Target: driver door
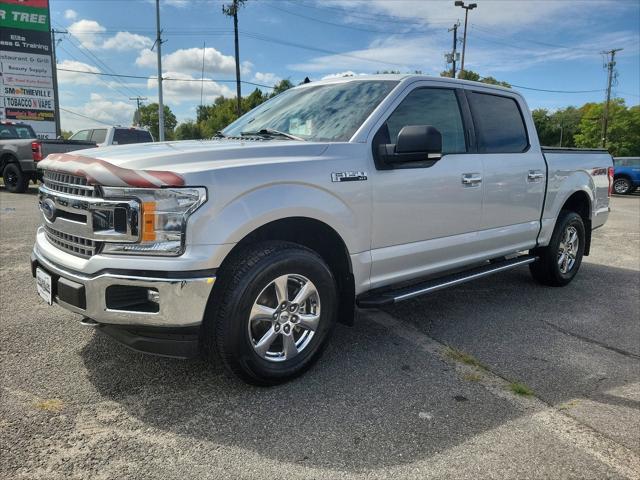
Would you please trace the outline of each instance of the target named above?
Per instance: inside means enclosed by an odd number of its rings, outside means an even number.
[[[468,263],[482,251],[478,234],[482,217],[482,163],[479,156],[471,151],[469,137],[471,133],[464,95],[452,88],[425,86],[415,87],[393,106],[384,123],[374,130],[373,151],[378,147],[374,143],[395,143],[400,130],[406,125],[432,125],[442,134],[442,157],[434,162],[410,162],[381,167],[380,162],[371,176],[373,190],[372,221],[372,262],[371,289],[441,271]]]

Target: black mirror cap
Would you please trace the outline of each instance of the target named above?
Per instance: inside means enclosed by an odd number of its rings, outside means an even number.
[[[399,154],[408,153],[415,153],[438,154],[442,153],[442,138],[441,134],[435,127],[428,125],[413,125],[409,126],[404,126],[399,132],[395,149],[395,153]]]

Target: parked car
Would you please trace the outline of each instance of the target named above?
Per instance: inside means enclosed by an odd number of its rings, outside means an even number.
[[[52,140],[39,140],[33,144],[33,160],[37,162],[52,154],[62,153],[96,147],[100,147],[138,143],[153,142],[153,138],[150,132],[144,129],[132,127],[103,127],[97,128],[80,130],[74,134],[67,140],[62,139]]]
[[[608,219],[613,172],[611,156],[604,150],[541,148],[525,98],[512,89],[453,79],[393,75],[334,79],[302,85],[275,96],[229,125],[216,139],[86,150],[73,155],[52,155],[40,163],[45,178],[39,194],[42,219],[32,256],[32,269],[40,296],[86,318],[84,322],[138,350],[183,358],[203,353],[246,381],[262,385],[277,384],[302,373],[320,356],[338,320],[351,325],[355,306],[372,309],[527,264],[538,283],[559,287],[572,282],[591,246],[592,231]]]
[[[640,157],[617,157],[613,159],[615,168],[614,171],[614,181],[613,188],[615,193],[624,195],[633,193],[640,185]]]
[[[37,137],[31,126],[27,124],[2,121],[0,124],[0,169],[6,189],[13,193],[20,193],[25,191],[30,180],[36,180],[36,171],[35,164],[32,159],[32,143]]]
[[[90,141],[96,144],[100,147],[115,145],[122,145],[136,143],[146,143],[154,141],[153,137],[149,131],[145,129],[134,127],[103,127],[99,128],[87,129],[80,130],[71,136],[69,140],[84,141]]]

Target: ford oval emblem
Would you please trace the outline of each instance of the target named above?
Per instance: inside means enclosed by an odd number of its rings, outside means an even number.
[[[55,220],[56,212],[56,208],[55,203],[50,199],[48,198],[42,202],[41,207],[44,216],[48,221],[52,222]]]

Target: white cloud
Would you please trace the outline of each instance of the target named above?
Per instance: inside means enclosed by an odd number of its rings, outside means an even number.
[[[273,73],[268,73],[256,72],[253,78],[253,82],[258,83],[265,85],[271,86],[275,85],[280,82],[282,78]]]
[[[65,71],[60,69],[75,70],[86,72],[100,73],[100,69],[82,62],[67,59],[57,64],[58,74],[58,81],[61,87],[68,85],[90,85],[95,83],[96,79],[94,75],[90,75],[74,72]]]
[[[108,39],[102,44],[101,48],[106,49],[110,49],[119,51],[130,50],[137,50],[150,47],[153,43],[151,39],[145,36],[129,33],[131,32],[122,31],[116,33],[116,35]]]
[[[65,19],[70,20],[74,20],[76,19],[78,14],[77,13],[75,10],[71,9],[67,9],[66,11],[65,9],[64,15]]]
[[[345,52],[340,55],[325,55],[314,58],[304,63],[298,63],[287,67],[291,69],[306,72],[330,73],[341,69],[352,72],[356,70],[367,72],[374,72],[380,70],[391,70],[409,71],[424,69],[425,65],[432,66],[433,72],[442,70],[443,46],[436,43],[435,39],[431,36],[408,38],[404,37],[390,36],[383,39],[373,41],[367,48]]]
[[[321,78],[322,80],[329,79],[347,77],[351,77],[359,75],[367,75],[363,73],[356,73],[353,71],[349,70],[343,72],[333,73],[325,75]]]
[[[204,69],[206,73],[217,74],[231,74],[235,73],[235,57],[223,54],[214,48],[208,47],[204,49],[198,48],[180,49],[163,56],[163,65],[167,70],[187,72],[201,72],[203,63],[203,52],[204,54]],[[157,57],[155,53],[148,49],[143,49],[136,60],[136,65],[143,67],[156,67]],[[248,74],[253,66],[250,62],[246,61],[241,63],[241,73]]]
[[[148,37],[124,31],[117,32],[114,36],[105,39],[103,34],[107,29],[99,23],[93,20],[82,19],[70,25],[67,29],[85,48],[92,49],[101,49],[122,51],[129,50],[138,50],[152,46],[153,41]]]
[[[204,103],[211,103],[215,98],[220,96],[231,97],[235,96],[234,92],[228,87],[212,81],[208,78],[204,77],[204,82],[200,82],[201,79],[188,74],[177,72],[167,71],[163,73],[163,78],[174,79],[181,79],[187,81],[181,81],[167,80],[163,82],[163,96],[166,103],[180,104],[186,101],[200,100],[201,90]],[[158,87],[156,78],[147,80],[147,88],[156,92]]]
[[[131,124],[133,115],[135,108],[133,104],[122,101],[111,101],[97,93],[91,93],[89,101],[80,106],[70,106],[64,103],[65,97],[61,98],[63,103],[62,107],[67,110],[72,111],[95,120],[93,121],[61,110],[61,121],[63,129],[67,130],[76,131],[82,128],[110,125],[121,125],[126,126]]]
[[[106,30],[106,29],[96,21],[83,19],[73,23],[67,29],[70,34],[77,38],[85,48],[96,48],[100,39],[100,34]]]

